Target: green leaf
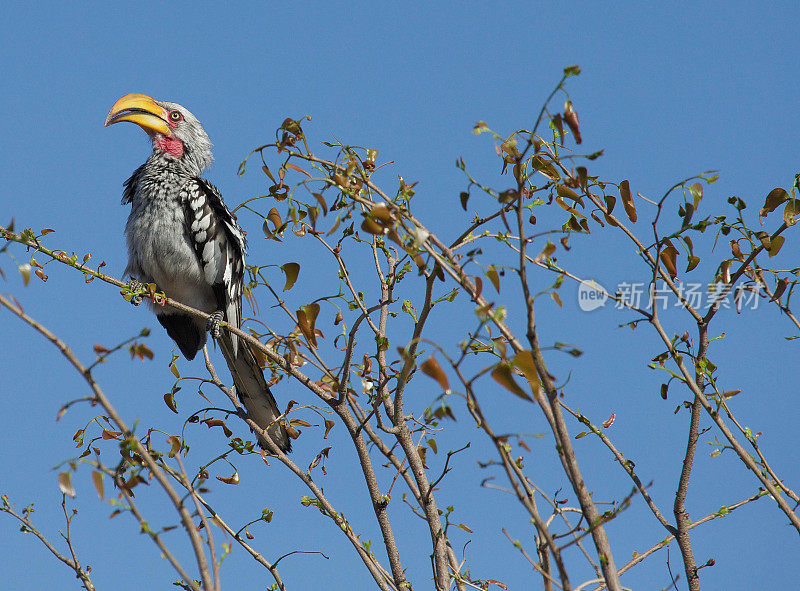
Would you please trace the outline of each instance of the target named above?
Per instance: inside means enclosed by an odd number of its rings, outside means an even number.
[[[545,246],[543,250],[535,257],[534,262],[540,262],[551,256],[556,250],[556,246],[548,241]]]
[[[583,206],[584,204],[581,196],[574,191],[568,187],[559,184],[557,187],[557,192],[558,196],[568,198]]]
[[[783,236],[777,236],[772,238],[770,242],[770,248],[768,249],[769,257],[776,255],[780,250],[785,240]]]
[[[694,208],[697,209],[698,203],[702,200],[703,196],[703,186],[699,183],[693,183],[687,188],[693,197],[694,203]]]
[[[414,307],[410,300],[403,300],[402,307],[402,311],[409,314],[413,318],[415,323],[418,321]]]
[[[499,276],[497,271],[495,267],[490,265],[486,270],[485,274],[489,279],[498,293],[500,293],[500,289]]]
[[[800,199],[794,198],[787,201],[786,206],[784,210],[783,215],[784,222],[788,225],[792,225],[795,223],[794,219],[800,212]]]
[[[790,197],[788,193],[785,189],[778,187],[770,191],[766,198],[764,206],[759,210],[759,216],[762,217],[773,211]]]
[[[300,269],[300,265],[294,262],[290,262],[284,264],[280,267],[286,275],[286,282],[283,291],[289,291],[295,283],[298,277]]]

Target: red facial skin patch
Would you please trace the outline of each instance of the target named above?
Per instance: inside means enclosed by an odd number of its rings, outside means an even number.
[[[159,151],[167,153],[177,159],[182,159],[184,152],[184,146],[182,141],[172,136],[164,136],[158,133],[153,139],[154,148],[158,149]]]

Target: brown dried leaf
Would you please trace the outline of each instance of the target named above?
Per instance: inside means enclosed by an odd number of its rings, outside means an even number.
[[[421,364],[420,368],[423,373],[436,380],[444,392],[449,391],[449,382],[447,376],[433,356],[431,356]]]
[[[788,284],[788,280],[784,277],[783,277],[778,280],[772,297],[769,302],[777,301],[785,291]]]
[[[316,339],[315,322],[321,306],[315,302],[296,311],[298,322],[298,326],[305,337],[310,346],[317,349],[318,345]]]
[[[167,441],[171,446],[170,452],[168,454],[169,457],[174,457],[180,451],[181,447],[181,441],[179,437],[173,435],[168,438]]]
[[[631,222],[635,223],[637,220],[637,215],[634,202],[631,193],[628,180],[623,180],[619,185],[620,195],[627,215]]]
[[[424,446],[418,446],[417,448],[417,452],[422,463],[424,468],[428,469],[428,467],[426,463],[426,456],[427,448]]]
[[[678,252],[674,246],[670,244],[670,245],[660,252],[660,258],[671,278],[674,279],[677,275],[677,269],[676,265]]]
[[[524,391],[514,380],[510,366],[506,363],[502,362],[495,366],[491,373],[492,378],[502,386],[517,396],[526,400],[532,400],[529,394]]]
[[[334,421],[329,419],[325,419],[325,422],[324,420],[326,430],[323,439],[327,439],[328,435],[333,427],[334,427],[335,423]]]
[[[103,473],[96,470],[92,472],[92,477],[93,483],[100,499],[102,500],[104,497],[104,492]]]
[[[180,413],[179,412],[176,405],[173,392],[167,392],[163,397],[166,404],[170,410],[176,414]]]
[[[744,256],[737,241],[731,239],[730,244],[732,253],[734,257],[741,261],[745,260]]]
[[[531,351],[525,350],[516,354],[512,361],[513,365],[519,370],[520,370],[527,380],[534,394],[538,394],[541,388],[540,383]]]
[[[723,283],[730,283],[730,272],[731,260],[725,260],[720,264],[717,275]]]
[[[283,225],[283,223],[278,210],[274,207],[269,210],[267,217],[267,221],[268,220],[272,222],[276,231]]]
[[[366,232],[373,235],[383,235],[387,230],[386,228],[376,221],[368,217],[363,220],[361,225],[361,229]]]

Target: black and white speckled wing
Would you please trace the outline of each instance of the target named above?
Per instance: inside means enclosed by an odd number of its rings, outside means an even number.
[[[194,177],[181,188],[181,197],[189,236],[199,260],[206,280],[213,288],[219,310],[224,312],[226,321],[237,328],[241,326],[242,301],[246,241],[243,232],[226,206],[217,188],[207,181]],[[232,335],[234,354],[238,351],[238,338]]]
[[[144,164],[136,169],[132,175],[123,183],[124,189],[121,203],[124,205],[131,203],[133,201],[137,188],[137,182],[146,164]]]
[[[218,190],[205,180],[193,178],[181,188],[181,195],[189,237],[192,242],[206,281],[212,287],[218,308],[224,312],[226,321],[237,327],[241,326],[245,241],[243,232],[224,203]],[[287,452],[291,450],[291,442],[284,426],[277,421],[281,413],[264,377],[263,372],[250,349],[235,336],[227,331],[223,331],[218,342],[234,381],[238,395],[248,413],[256,424],[269,431],[270,435],[280,448]],[[267,446],[266,441],[258,434],[260,445]]]

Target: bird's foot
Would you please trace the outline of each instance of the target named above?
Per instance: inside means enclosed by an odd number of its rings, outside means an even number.
[[[211,333],[212,337],[215,339],[219,339],[221,332],[220,328],[220,324],[224,319],[224,315],[222,311],[216,311],[210,315],[207,321],[206,330]]]
[[[143,283],[135,279],[130,279],[126,284],[124,289],[122,293],[124,296],[126,291],[131,293],[130,303],[136,306],[140,305],[142,301],[142,295],[135,292],[140,292],[146,289],[146,284]]]

